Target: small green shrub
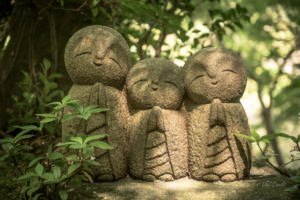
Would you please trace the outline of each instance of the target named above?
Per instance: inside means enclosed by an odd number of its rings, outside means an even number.
[[[63,153],[57,149],[53,151],[51,146],[49,147],[45,156],[41,156],[36,158],[29,163],[27,172],[18,178],[22,184],[22,188],[21,193],[31,199],[37,199],[41,197],[49,199],[59,199],[64,200],[68,198],[68,193],[67,189],[71,186],[79,186],[82,180],[93,182],[93,172],[91,167],[95,166],[99,166],[99,163],[93,160],[94,156],[93,153],[96,148],[105,149],[111,149],[112,147],[108,144],[98,139],[104,139],[107,135],[94,135],[92,136],[82,137],[78,136],[69,138],[70,140],[56,145],[56,147],[64,147]]]
[[[294,162],[300,161],[300,135],[296,136],[294,136],[284,133],[275,133],[271,135],[267,135],[261,136],[254,130],[253,129],[250,136],[242,134],[235,134],[238,136],[247,140],[252,143],[255,143],[259,149],[263,157],[262,157],[266,162],[269,166],[282,175],[289,177],[290,177],[294,184],[293,186],[287,189],[288,191],[293,192],[300,190],[300,168],[295,171],[297,172],[293,174],[286,169],[286,166]],[[285,138],[291,140],[294,144],[295,145],[293,149],[291,149],[290,154],[290,160],[282,165],[281,166],[277,166],[271,162],[270,158],[275,155],[271,154],[268,154],[264,151],[262,147],[262,143],[266,145],[270,143],[274,138],[278,138],[279,137]]]
[[[22,172],[21,168],[19,166],[22,160],[30,159],[33,156],[28,152],[33,148],[29,145],[22,143],[26,140],[33,137],[33,135],[32,134],[28,134],[28,131],[24,130],[18,134],[14,137],[9,136],[4,138],[5,139],[0,139],[0,143],[3,151],[1,158],[0,156],[0,161],[3,161],[9,165],[6,167],[13,167],[15,172],[16,177],[22,173]]]
[[[49,103],[49,107],[50,111],[48,113],[36,114],[40,119],[39,124],[34,124],[22,126],[15,126],[20,132],[14,137],[6,137],[0,141],[3,151],[2,159],[8,163],[12,162],[16,171],[15,175],[18,176],[18,183],[21,187],[21,196],[26,199],[61,199],[63,200],[68,198],[68,188],[75,187],[83,180],[93,182],[93,172],[91,168],[100,165],[94,159],[94,153],[95,149],[112,149],[110,145],[102,140],[106,138],[106,134],[101,134],[86,136],[86,133],[78,133],[65,142],[61,143],[55,144],[50,139],[49,144],[46,152],[39,154],[30,151],[32,150],[31,146],[25,143],[26,139],[31,139],[38,136],[29,133],[44,133],[46,128],[52,127],[53,131],[60,134],[61,125],[62,121],[78,118],[88,120],[92,114],[107,111],[108,109],[95,106],[89,106],[85,107],[80,104],[78,100],[71,99],[69,96],[65,96],[62,100]],[[67,114],[63,114],[66,107],[71,108],[72,112]],[[20,162],[27,162],[25,169],[20,167]],[[25,154],[31,155],[26,159]]]
[[[9,129],[8,131],[12,131],[16,129],[16,125],[38,124],[40,119],[34,114],[39,113],[44,113],[48,111],[48,104],[54,100],[59,99],[63,97],[63,91],[58,88],[57,80],[63,76],[58,73],[50,73],[51,68],[51,64],[49,60],[44,59],[42,64],[40,72],[38,72],[36,81],[28,72],[23,72],[23,78],[19,84],[20,91],[22,91],[21,95],[13,95],[12,97],[14,108],[8,111],[9,117],[8,125]]]

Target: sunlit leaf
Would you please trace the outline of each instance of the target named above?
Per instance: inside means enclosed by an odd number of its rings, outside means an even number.
[[[38,157],[34,159],[29,163],[28,167],[30,168],[36,164],[41,160],[45,158],[43,157]]]
[[[92,135],[87,137],[84,141],[84,144],[86,144],[91,141],[95,140],[99,140],[107,137],[107,135],[105,134],[95,134],[97,135]]]
[[[113,149],[113,147],[109,144],[105,142],[101,141],[94,141],[88,144],[97,148],[106,149]]]
[[[40,176],[43,174],[44,170],[44,166],[39,163],[38,163],[35,168],[35,172]]]
[[[66,190],[59,190],[59,195],[61,200],[67,200],[68,199],[68,195]]]
[[[81,167],[81,164],[79,163],[75,163],[77,164],[73,164],[70,166],[69,167],[67,171],[67,174],[70,175],[74,173],[75,171]]]

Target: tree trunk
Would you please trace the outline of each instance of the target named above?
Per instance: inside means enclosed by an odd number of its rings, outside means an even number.
[[[268,135],[274,134],[274,132],[272,122],[272,113],[270,108],[266,108],[262,110],[262,115],[264,122],[265,127]],[[279,147],[277,138],[274,138],[271,143],[271,145],[275,154],[276,154],[275,157],[277,163],[280,167],[283,163],[283,161],[281,151]]]
[[[80,28],[91,23],[87,15],[83,15],[79,10],[78,12],[59,9],[52,9],[51,7],[47,7],[47,3],[45,0],[43,5],[36,5],[33,0],[16,0],[9,23],[9,31],[10,41],[0,62],[0,107],[1,111],[0,116],[0,129],[5,127],[7,120],[7,111],[13,107],[11,98],[12,94],[19,94],[23,91],[19,91],[16,83],[18,83],[22,77],[22,71],[29,71],[33,78],[35,79],[43,58],[49,59],[54,65],[52,69],[65,75],[60,84],[61,88],[66,91],[72,83],[65,71],[63,57],[65,44],[71,35]],[[78,5],[83,2],[77,2]]]

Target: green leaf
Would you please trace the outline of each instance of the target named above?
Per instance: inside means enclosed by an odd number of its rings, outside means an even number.
[[[38,116],[46,118],[54,118],[57,116],[55,114],[51,113],[45,113],[43,114],[36,114],[36,116]]]
[[[68,195],[66,190],[60,190],[59,193],[60,199],[63,200],[67,200],[68,199]]]
[[[56,120],[56,118],[44,118],[44,119],[40,121],[40,123],[45,124],[52,122]]]
[[[73,144],[68,147],[71,149],[80,149],[84,148],[85,145],[77,143],[75,144]]]
[[[74,172],[81,167],[81,164],[79,163],[74,164],[70,165],[67,171],[67,173],[68,175],[72,175],[73,171]]]
[[[56,144],[57,148],[58,147],[68,146],[73,145],[78,143],[71,141],[67,141],[69,142],[64,142]]]
[[[98,13],[99,12],[98,7],[95,7],[91,9],[92,15],[93,17],[97,17]]]
[[[265,135],[260,138],[260,142],[261,141],[265,143],[270,143],[271,141],[272,140],[277,137],[276,136],[275,134],[267,134],[269,135]]]
[[[101,141],[94,141],[89,144],[90,145],[97,148],[106,149],[113,149],[113,147],[109,144],[105,142]]]
[[[244,139],[245,139],[250,142],[255,142],[256,141],[253,137],[243,134],[237,134],[239,133],[235,134],[236,135],[239,137],[243,138]]]
[[[18,177],[18,180],[24,180],[31,179],[33,177],[37,177],[37,174],[32,172],[29,172],[23,175]]]
[[[5,137],[4,139],[0,139],[0,144],[4,144],[9,143],[13,144],[14,142],[14,138],[13,138],[9,136]]]
[[[66,160],[71,161],[79,161],[79,157],[75,154],[71,155],[70,155],[66,157]]]
[[[109,110],[108,108],[92,108],[94,109],[90,109],[89,112],[94,113],[96,113],[105,112]]]
[[[275,133],[276,136],[290,139],[295,143],[297,143],[297,138],[291,135],[284,133]]]
[[[56,166],[55,165],[52,169],[54,177],[57,179],[60,178],[61,174],[61,170],[60,167]]]
[[[28,168],[30,168],[36,164],[41,160],[45,158],[43,157],[38,157],[34,159],[29,163]]]
[[[48,159],[53,161],[54,160],[60,159],[64,157],[64,155],[62,153],[58,152],[54,152],[56,151],[52,152],[48,155]]]
[[[76,137],[71,137],[70,140],[76,142],[80,144],[83,144],[83,138],[78,136],[74,136]]]
[[[41,195],[42,197],[42,194],[40,193],[36,194],[29,200],[38,200]]]
[[[290,178],[292,179],[291,180],[296,183],[299,184],[300,184],[300,176],[294,176]]]
[[[45,68],[45,72],[49,70],[48,69],[51,67],[51,63],[48,59],[44,58],[43,61],[43,65]]]
[[[18,143],[19,141],[27,139],[32,137],[35,136],[31,134],[27,134],[28,132],[34,130],[32,129],[26,129],[28,130],[24,130],[17,134],[14,138],[14,143]]]
[[[38,183],[33,185],[27,192],[27,195],[31,197],[32,195],[40,189],[41,185],[42,184],[38,182]]]
[[[251,132],[251,136],[256,140],[254,141],[260,141],[261,137],[260,136],[257,132],[258,131],[254,130]]]
[[[63,117],[62,121],[65,122],[63,121],[68,121],[73,119],[77,117],[77,115],[75,114],[65,114]]]
[[[84,140],[84,144],[86,144],[91,141],[96,140],[98,140],[103,139],[107,137],[107,134],[96,134],[98,135],[93,135],[89,136]]]
[[[101,166],[100,163],[94,160],[87,160],[84,162],[91,166]]]
[[[299,143],[300,141],[300,135],[298,135],[297,139],[297,143]]]
[[[48,181],[54,181],[55,178],[53,173],[45,172],[47,173],[45,173],[40,177]]]
[[[26,193],[26,190],[27,192],[30,187],[26,185],[23,185],[20,192],[22,194]]]
[[[299,185],[297,184],[295,185],[293,185],[293,186],[286,189],[285,190],[285,191],[290,192],[295,192],[299,190],[299,187],[298,189]]]
[[[43,174],[44,170],[44,166],[39,163],[38,163],[35,168],[35,172],[40,176]]]

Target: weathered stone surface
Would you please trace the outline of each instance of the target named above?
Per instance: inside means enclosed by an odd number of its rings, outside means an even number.
[[[128,70],[131,66],[129,52],[129,48],[124,39],[119,33],[112,29],[107,27],[95,25],[86,27],[75,33],[70,39],[66,47],[65,54],[65,62],[67,70],[74,83],[68,94],[71,98],[79,100],[84,106],[91,105],[96,105],[100,107],[109,108],[108,112],[93,114],[88,121],[76,119],[63,123],[63,139],[74,134],[84,133],[91,134],[106,134],[109,136],[103,140],[108,142],[113,146],[113,150],[96,150],[96,160],[102,165],[94,169],[95,179],[99,181],[112,181],[126,176],[127,172],[126,153],[127,155],[128,117],[129,115],[127,106],[127,102],[123,88]],[[71,110],[66,110],[67,114]]]
[[[100,199],[111,200],[177,200],[245,200],[289,200],[298,199],[295,193],[295,198],[288,192],[285,189],[291,186],[290,180],[284,177],[277,175],[268,175],[264,172],[262,173],[253,172],[249,179],[241,181],[229,182],[219,182],[209,183],[185,178],[169,182],[163,182],[159,181],[151,182],[146,182],[135,180],[128,178],[115,182],[108,183],[86,184],[82,187],[74,191],[74,195],[71,194],[71,199],[78,200],[86,199],[87,200],[96,200]]]
[[[249,175],[251,160],[250,146],[245,140],[240,138],[235,135],[236,133],[249,134],[249,127],[247,117],[239,100],[243,93],[246,85],[246,73],[245,68],[240,58],[228,50],[222,49],[205,49],[197,53],[190,58],[184,67],[185,73],[184,81],[187,97],[184,103],[187,112],[189,152],[189,168],[192,178],[205,181],[233,181],[243,179]]]
[[[182,103],[184,93],[182,77],[180,69],[174,64],[164,59],[144,59],[137,63],[130,71],[127,78],[127,92],[131,110],[130,126],[130,136],[129,167],[130,175],[135,178],[150,181],[158,180],[169,181],[186,176],[187,170],[187,140],[185,118],[183,114],[180,110]]]
[[[123,88],[128,70],[131,65],[130,54],[129,48],[125,40],[120,33],[115,30],[108,27],[97,25],[85,27],[76,32],[69,40],[65,49],[65,63],[67,71],[72,79],[73,83],[82,85],[83,84],[93,84],[97,82],[101,82],[105,85],[115,87],[121,89]]]

